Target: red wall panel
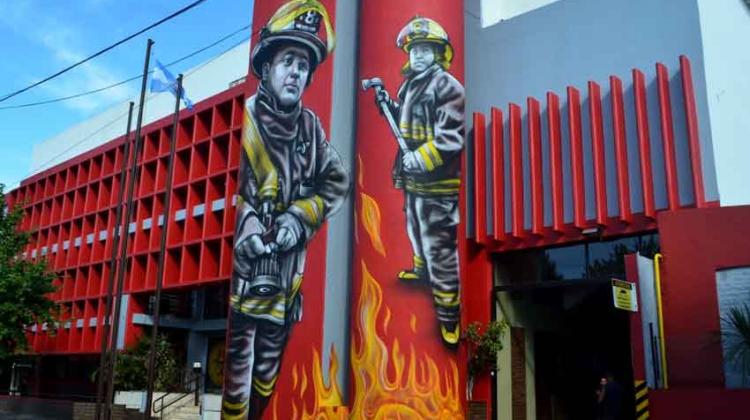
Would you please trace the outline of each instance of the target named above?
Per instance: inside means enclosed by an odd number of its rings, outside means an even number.
[[[688,389],[649,390],[649,402],[650,418],[659,419],[711,419],[734,420],[744,420],[747,416],[748,401],[750,401],[750,390],[705,389]]]
[[[716,335],[720,330],[715,271],[719,269],[742,266],[750,266],[750,223],[750,206],[682,210],[659,213],[658,221],[661,249],[664,256],[662,272],[662,283],[665,340],[670,387],[724,387],[721,344]]]

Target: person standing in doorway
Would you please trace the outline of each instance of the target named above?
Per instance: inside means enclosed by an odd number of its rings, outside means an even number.
[[[597,392],[596,390],[598,407],[598,420],[620,420],[622,417],[622,407],[623,401],[622,388],[619,383],[615,381],[614,376],[610,373],[608,373],[600,379],[600,384]]]

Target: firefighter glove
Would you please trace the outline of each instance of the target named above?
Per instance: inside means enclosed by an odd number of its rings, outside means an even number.
[[[283,213],[276,219],[275,224],[277,233],[275,240],[276,245],[280,251],[287,251],[297,245],[300,241],[303,231],[303,227],[298,218],[290,213]]]
[[[426,166],[420,155],[417,152],[410,151],[403,154],[402,161],[404,167],[407,171],[416,172],[422,172],[426,171]]]
[[[252,260],[261,255],[271,251],[269,245],[263,243],[261,236],[257,234],[249,236],[235,246],[234,270],[241,275],[250,273]]]

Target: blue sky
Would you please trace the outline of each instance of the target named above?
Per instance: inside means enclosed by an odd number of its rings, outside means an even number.
[[[0,0],[0,53],[2,57],[0,68],[0,96],[14,91],[52,74],[189,4],[194,0]],[[209,44],[250,23],[253,0],[207,0],[202,4],[92,61],[32,90],[0,103],[0,107],[49,99],[95,89],[135,76],[142,71],[146,40],[149,36],[155,40],[154,56],[164,63],[173,61]],[[0,183],[11,185],[26,177],[30,171],[32,145],[39,143],[137,93],[140,87],[140,80],[96,94],[60,103],[19,109],[0,109]],[[176,74],[196,65],[223,51],[249,34],[249,30],[169,69]]]

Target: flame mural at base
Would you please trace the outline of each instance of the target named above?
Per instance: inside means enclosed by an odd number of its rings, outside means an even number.
[[[355,320],[360,327],[351,352],[351,364],[354,381],[354,399],[350,410],[341,406],[341,393],[333,380],[332,385],[326,385],[318,353],[314,350],[310,378],[305,368],[293,368],[293,391],[298,393],[291,401],[293,418],[316,420],[353,419],[463,419],[459,390],[460,385],[458,369],[452,360],[449,368],[443,371],[429,355],[418,356],[414,344],[410,342],[408,355],[402,351],[398,337],[390,340],[379,335],[378,331],[382,330],[386,336],[392,317],[390,308],[383,305],[383,293],[380,285],[362,261],[362,288],[356,309]],[[329,378],[335,378],[339,367],[334,349],[329,372]],[[305,403],[308,391],[312,392],[314,404],[309,411]],[[410,318],[410,328],[417,333],[416,315]],[[277,412],[278,396],[273,401],[274,413]],[[279,419],[278,415],[274,414],[274,419]]]
[[[342,393],[335,381],[331,381],[330,385],[326,384],[322,369],[321,358],[317,351],[313,350],[313,356],[311,364],[311,374],[308,378],[306,366],[299,367],[295,364],[292,369],[292,381],[291,398],[284,398],[291,406],[291,414],[293,419],[310,420],[342,420],[350,418],[348,408],[342,405]],[[339,368],[338,358],[334,347],[332,351],[331,363],[328,370],[329,378],[335,378]],[[278,394],[273,399],[273,420],[281,420],[278,413]],[[312,408],[308,409],[306,401],[312,400]],[[309,398],[308,393],[312,393],[312,399]]]
[[[448,369],[441,370],[433,359],[427,354],[418,355],[414,343],[410,343],[408,355],[401,351],[398,337],[393,339],[389,345],[378,334],[378,322],[380,321],[383,331],[387,331],[391,319],[389,307],[385,307],[385,314],[380,320],[383,304],[382,290],[378,282],[370,273],[366,265],[362,261],[362,288],[357,308],[356,321],[359,326],[356,338],[353,343],[351,362],[354,380],[354,400],[351,416],[356,419],[459,419],[463,418],[459,393],[459,376],[456,364],[451,360]],[[410,328],[417,332],[416,316],[410,319]]]

